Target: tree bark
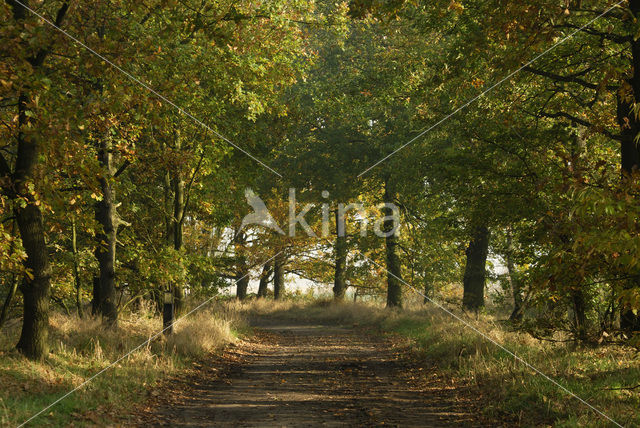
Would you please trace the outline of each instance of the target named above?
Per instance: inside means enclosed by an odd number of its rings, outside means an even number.
[[[27,257],[25,264],[29,274],[25,275],[19,289],[23,295],[24,315],[21,335],[16,348],[30,359],[41,359],[47,355],[48,351],[50,280],[51,272],[45,238],[42,214],[32,195],[28,192],[26,196],[29,201],[25,207],[16,209],[16,215],[22,241]],[[23,178],[31,177],[29,170],[36,164],[36,144],[23,141],[21,145],[23,155],[21,164],[17,169]],[[20,159],[20,148],[18,158]],[[16,180],[23,183],[23,180]]]
[[[278,254],[274,259],[274,276],[273,280],[274,284],[274,300],[279,300],[283,297],[284,293],[284,268],[285,260],[283,254]]]
[[[14,273],[11,277],[11,281],[9,285],[9,290],[6,297],[2,307],[2,310],[0,314],[0,329],[4,324],[8,315],[9,309],[17,291],[19,283],[20,277]],[[12,255],[14,254],[15,245],[15,241],[11,241],[9,254]],[[12,227],[11,231],[12,237],[16,232],[16,221],[12,222]]]
[[[383,225],[383,230],[387,235],[385,239],[386,255],[387,285],[387,308],[402,307],[401,268],[400,260],[397,252],[398,245],[396,232],[390,233],[396,226],[395,221],[392,217],[393,213],[391,208],[385,207],[383,210],[383,214],[386,218]],[[387,182],[385,188],[384,200],[388,203],[392,203],[392,195]]]
[[[258,298],[263,298],[267,296],[268,290],[268,286],[271,274],[271,263],[268,263],[263,266],[263,270],[260,277],[259,285],[257,295]]]
[[[11,283],[9,286],[9,291],[7,295],[3,304],[2,311],[0,314],[0,329],[6,321],[8,315],[9,309],[17,291],[18,286],[19,282],[19,277],[14,274],[11,279]]]
[[[623,178],[628,178],[633,171],[638,169],[640,162],[640,152],[638,147],[634,141],[640,130],[640,124],[637,115],[632,110],[636,102],[636,97],[640,92],[640,40],[631,40],[632,65],[631,63],[632,74],[625,82],[630,85],[632,92],[631,97],[622,97],[618,91],[617,104],[617,120],[621,130],[622,141],[621,142],[621,166]],[[640,0],[629,0],[629,7],[634,16],[640,19]]]
[[[92,280],[92,298],[91,302],[92,310],[92,315],[97,316],[100,312],[99,306],[100,298],[100,280],[98,276],[94,276]]]
[[[640,166],[640,150],[635,140],[640,131],[640,122],[637,115],[632,111],[637,102],[636,98],[640,91],[640,41],[632,37],[631,44],[632,62],[631,66],[632,74],[627,81],[633,92],[631,97],[622,97],[618,91],[617,104],[617,120],[621,130],[621,172],[623,182],[631,183],[635,171],[636,175]],[[635,315],[630,308],[622,307],[620,317],[621,329],[628,331],[640,330],[640,315]],[[629,0],[629,6],[630,10],[636,18],[640,18],[640,0]],[[640,287],[640,274],[636,273],[634,279],[624,285],[628,289]]]
[[[514,307],[509,319],[512,321],[518,321],[522,320],[522,312],[523,300],[521,286],[515,267],[513,259],[513,249],[512,234],[511,230],[507,230],[507,250],[505,256],[509,281],[513,297]]]
[[[463,307],[468,310],[477,311],[484,306],[484,291],[486,279],[486,262],[488,253],[489,238],[490,234],[487,226],[477,226],[474,230],[468,247],[466,251],[466,264],[463,282],[464,289],[463,300]]]
[[[105,322],[110,325],[116,325],[118,316],[117,312],[115,278],[116,244],[118,221],[115,202],[115,191],[112,184],[113,170],[111,145],[105,138],[98,143],[98,159],[103,171],[99,181],[102,193],[102,199],[95,204],[95,219],[102,226],[96,234],[96,247],[94,253],[98,262],[99,268],[98,284],[99,296],[95,299],[98,303],[97,307]]]
[[[241,301],[246,299],[247,295],[248,286],[250,281],[250,279],[248,271],[240,271],[236,277],[236,295],[237,299]]]
[[[33,136],[27,137],[20,131],[18,135],[18,146],[15,170],[13,176],[18,195],[26,199],[26,205],[16,207],[16,218],[23,246],[27,255],[25,266],[29,273],[25,275],[20,286],[23,297],[24,312],[22,330],[17,349],[30,359],[43,359],[48,353],[50,282],[51,272],[48,251],[45,240],[45,234],[41,210],[33,192],[29,190],[28,185],[33,182],[34,174],[38,159],[39,144]],[[28,122],[26,114],[28,98],[25,94],[20,94],[18,102],[20,128]]]
[[[174,212],[173,189],[170,171],[166,170],[163,176],[163,202],[164,214],[165,242],[168,247],[175,247],[174,230]],[[154,291],[155,300],[159,311],[163,314],[163,326],[165,327],[173,322],[174,310],[174,301],[170,301],[171,307],[167,308],[167,303],[165,303],[166,295],[167,290],[171,290],[173,294],[172,284],[167,282],[159,283],[159,288]],[[173,329],[168,327],[165,331],[165,335],[171,334]]]
[[[180,172],[175,172],[173,179],[174,194],[173,227],[174,250],[181,251],[183,244],[183,235],[184,213],[185,206],[184,203],[184,180]],[[176,316],[180,315],[184,309],[185,292],[183,282],[173,284],[174,302],[174,310]]]
[[[571,298],[573,303],[574,311],[574,322],[575,326],[576,336],[579,340],[583,341],[587,339],[587,328],[586,305],[586,301],[583,290],[578,288],[571,291]]]
[[[239,300],[244,300],[247,295],[247,291],[250,279],[249,276],[249,268],[247,265],[247,260],[245,254],[246,235],[242,232],[238,232],[234,237],[235,251],[235,268],[236,290],[236,298]]]
[[[346,288],[347,288],[345,275],[346,271],[347,251],[348,253],[347,244],[347,240],[346,236],[340,236],[339,230],[343,230],[346,234],[346,227],[340,228],[338,225],[340,221],[338,210],[335,211],[336,227],[336,238],[334,246],[335,259],[334,282],[333,291],[335,301],[343,301],[345,296]]]
[[[30,98],[25,90],[18,94],[18,117],[17,149],[15,169],[12,175],[9,171],[3,171],[3,175],[10,176],[13,186],[11,192],[23,199],[26,205],[16,207],[16,219],[27,258],[23,264],[29,273],[23,277],[19,290],[23,295],[23,325],[17,349],[30,359],[42,359],[48,352],[50,277],[51,273],[42,214],[39,203],[35,196],[36,192],[34,178],[40,146],[39,142],[34,135],[26,136],[23,130],[28,123],[27,108]],[[27,13],[25,6],[29,7],[29,1],[25,0],[20,3],[10,0],[5,1],[11,7],[13,20],[22,25]],[[43,47],[27,60],[35,71],[41,68],[49,52],[49,48]],[[57,26],[61,25],[68,9],[68,3],[64,2],[58,10],[55,20]],[[30,184],[34,185],[34,189],[29,189]],[[6,162],[1,169],[6,170]]]
[[[425,282],[424,291],[424,295],[423,304],[426,304],[430,302],[431,301],[429,297],[431,293],[432,289],[432,287],[431,283],[427,282]]]
[[[166,171],[163,177],[164,203],[165,236],[168,247],[169,246],[173,245],[175,241],[173,235],[174,230],[173,223],[173,205],[174,205],[172,197],[173,197],[172,192],[171,177],[169,171]]]
[[[74,216],[71,223],[72,229],[72,238],[71,245],[72,243],[73,265],[73,271],[74,275],[75,287],[76,309],[78,317],[82,318],[83,316],[81,300],[81,284],[79,272],[79,266],[77,244],[77,230],[76,221]]]

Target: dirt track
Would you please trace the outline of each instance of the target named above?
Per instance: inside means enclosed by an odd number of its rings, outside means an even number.
[[[394,346],[388,339],[367,335],[351,329],[322,326],[276,325],[260,328],[255,340],[241,344],[228,351],[222,360],[198,369],[190,379],[170,384],[170,399],[162,401],[154,411],[153,418],[144,424],[187,427],[226,426],[301,426],[314,425],[337,426],[488,426],[474,415],[474,403],[468,399],[469,394],[450,386],[411,359],[403,349]]]

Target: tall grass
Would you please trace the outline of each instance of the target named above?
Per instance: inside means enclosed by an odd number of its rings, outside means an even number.
[[[19,334],[20,322],[14,321],[7,324],[0,335],[0,406],[0,426],[14,426],[25,420],[70,390],[79,386],[86,380],[150,338],[162,329],[162,321],[148,308],[144,307],[137,311],[121,315],[117,329],[105,328],[99,319],[89,317],[81,318],[55,313],[50,317],[52,352],[44,362],[29,361],[13,350]],[[146,398],[149,387],[161,378],[188,366],[193,359],[204,357],[236,339],[238,332],[246,330],[246,324],[238,312],[223,305],[214,304],[179,321],[175,327],[175,333],[168,337],[162,335],[137,350],[38,418],[37,423],[53,426],[67,426],[72,419],[80,424],[115,424],[118,419],[111,416]]]
[[[472,385],[483,398],[485,412],[490,416],[524,426],[611,426],[611,423],[480,335],[437,308],[414,304],[403,310],[387,310],[376,304],[333,303],[328,301],[308,303],[259,299],[248,303],[217,303],[180,321],[169,338],[161,337],[138,350],[86,386],[38,418],[38,424],[67,427],[72,420],[78,425],[98,425],[121,424],[121,420],[111,416],[146,398],[149,387],[163,377],[188,367],[194,359],[201,358],[237,339],[238,333],[248,331],[246,319],[283,323],[293,322],[353,326],[394,335],[405,340],[428,365],[433,365],[443,377]],[[123,315],[117,330],[105,329],[99,320],[54,314],[51,319],[53,351],[44,363],[28,361],[12,350],[17,340],[20,326],[15,320],[8,323],[0,334],[0,425],[15,426],[153,335],[162,328],[160,319],[146,308],[139,311]],[[456,312],[470,324],[623,425],[640,427],[640,388],[628,389],[640,384],[640,364],[636,350],[620,346],[585,347],[570,343],[542,342],[523,332],[514,331],[494,316],[485,314],[475,318]]]
[[[572,342],[553,342],[537,340],[524,332],[510,330],[506,324],[487,314],[477,318],[465,317],[466,322],[545,374],[543,375],[528,367],[508,352],[493,344],[484,337],[436,308],[432,307],[388,318],[382,325],[383,330],[398,333],[410,339],[418,351],[444,371],[476,385],[489,398],[486,413],[519,421],[525,426],[545,424],[560,426],[615,426],[612,422],[601,416],[544,376],[551,378],[619,423],[625,426],[640,426],[640,390],[620,389],[640,385],[640,363],[635,349],[617,345],[596,347],[580,345]]]
[[[247,318],[267,318],[273,321],[291,321],[351,325],[355,324],[376,325],[388,316],[388,312],[375,303],[361,303],[355,304],[346,302],[338,303],[328,300],[318,300],[310,302],[303,302],[291,300],[273,301],[262,299],[258,299],[245,303],[236,303],[237,310],[247,314]]]
[[[447,308],[463,319],[467,326],[433,305],[411,304],[404,310],[387,310],[376,304],[364,304],[319,302],[308,304],[286,302],[274,304],[259,301],[245,306],[244,310],[252,317],[267,316],[285,320],[362,326],[404,338],[427,365],[435,366],[444,378],[451,378],[471,386],[483,397],[484,411],[488,416],[505,421],[506,425],[574,427],[581,426],[605,427],[614,425],[553,383],[486,339],[491,338],[624,426],[640,426],[640,387],[633,389],[619,389],[640,385],[640,363],[637,352],[632,348],[616,345],[589,347],[573,343],[541,341],[524,332],[514,330],[494,315],[484,314],[472,317],[463,313],[453,306]],[[469,324],[484,334],[479,334],[471,329]]]

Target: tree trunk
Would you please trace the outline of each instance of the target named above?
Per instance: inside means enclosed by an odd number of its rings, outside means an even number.
[[[49,314],[50,286],[50,278],[51,272],[48,257],[42,215],[39,206],[35,205],[33,198],[28,192],[26,197],[30,199],[26,207],[16,209],[16,215],[23,246],[27,255],[25,266],[31,273],[24,276],[20,289],[23,295],[24,315],[21,335],[16,348],[30,359],[41,359],[48,354]],[[35,144],[24,143],[32,147],[25,150],[35,149]]]
[[[618,91],[617,104],[617,120],[621,130],[621,166],[622,180],[630,183],[633,178],[633,172],[638,170],[640,166],[640,150],[635,140],[640,130],[640,122],[637,115],[633,111],[637,101],[635,98],[640,94],[640,40],[634,37],[631,41],[632,62],[631,66],[632,74],[627,81],[633,92],[631,99],[623,98]],[[632,312],[633,308],[623,307],[620,315],[621,329],[628,331],[640,330],[640,315],[636,315]],[[640,18],[640,0],[629,0],[629,8],[636,18]],[[625,284],[627,289],[640,287],[640,274],[634,272],[637,277]]]
[[[383,226],[384,233],[389,235],[385,237],[386,255],[387,285],[387,307],[402,307],[401,269],[401,265],[399,257],[397,253],[397,232],[389,233],[396,228],[395,220],[392,218],[393,212],[391,208],[385,207],[382,214],[386,217]],[[385,189],[384,200],[388,203],[392,202],[392,195],[389,189],[388,183],[385,183]]]
[[[248,285],[250,280],[249,275],[249,268],[247,265],[247,261],[245,251],[246,237],[244,233],[240,231],[234,236],[235,264],[236,292],[236,298],[239,300],[243,300],[246,298]]]
[[[282,254],[278,254],[274,260],[274,276],[273,280],[274,284],[274,300],[279,300],[283,297],[284,291],[284,268],[285,260]]]
[[[79,266],[77,244],[77,229],[75,217],[73,215],[71,224],[72,228],[72,238],[71,245],[72,243],[73,265],[73,271],[74,275],[75,287],[76,309],[78,317],[82,318],[83,316],[81,300],[81,284],[79,272]]]
[[[579,340],[583,341],[587,339],[587,327],[586,306],[584,293],[582,289],[575,289],[571,291],[571,298],[573,303],[574,311],[574,322],[575,326],[576,336]]]
[[[9,291],[6,297],[2,308],[2,312],[0,314],[0,329],[6,321],[8,315],[9,309],[14,298],[18,287],[19,282],[19,278],[15,273],[12,277],[10,286]]]
[[[432,289],[432,285],[428,282],[425,282],[423,304],[426,304],[430,302],[431,300],[429,297],[431,293]]]
[[[184,181],[180,173],[176,172],[173,179],[174,195],[173,227],[174,249],[177,251],[181,251],[183,244],[184,204]],[[175,315],[178,316],[184,311],[184,301],[185,299],[184,284],[180,282],[173,284],[174,302],[174,307]]]
[[[95,219],[102,226],[96,235],[96,244],[95,253],[99,267],[98,285],[99,295],[97,299],[99,312],[108,325],[117,325],[117,313],[115,279],[116,242],[118,223],[115,201],[115,193],[112,183],[113,171],[111,145],[104,139],[99,142],[98,159],[103,169],[103,173],[99,180],[102,192],[102,199],[95,204]]]
[[[509,281],[513,296],[514,308],[509,319],[512,321],[518,321],[522,320],[522,312],[523,300],[521,286],[519,279],[516,272],[513,260],[513,251],[512,234],[511,230],[507,230],[507,250],[505,256]]]
[[[472,237],[466,252],[466,264],[463,282],[464,287],[463,302],[463,307],[468,310],[477,311],[484,306],[484,292],[486,277],[486,262],[488,253],[489,238],[490,234],[487,226],[479,226],[474,229]]]
[[[0,316],[0,329],[4,324],[8,315],[9,309],[17,291],[17,288],[19,283],[20,277],[14,273],[11,277],[11,281],[9,285],[9,290],[5,299]],[[15,240],[10,243],[9,255],[13,255],[15,247]],[[16,233],[16,221],[12,222],[11,234],[13,237]]]
[[[17,151],[14,174],[4,171],[5,175],[11,175],[14,195],[22,197],[27,205],[16,208],[16,219],[25,252],[27,256],[24,265],[30,273],[24,277],[19,288],[23,295],[24,316],[21,335],[17,345],[18,350],[30,359],[40,359],[47,355],[48,349],[50,278],[51,273],[42,215],[35,193],[28,186],[33,183],[35,169],[38,163],[39,144],[34,135],[26,136],[23,131],[29,120],[26,113],[30,97],[24,91],[17,96],[18,115]],[[7,4],[11,7],[14,22],[22,24],[28,12],[22,4],[28,7],[30,1],[24,0],[20,4],[14,1],[7,0]],[[33,69],[40,69],[50,50],[42,48],[33,56],[27,59]],[[68,9],[68,3],[63,3],[56,13],[55,24],[60,27]],[[7,168],[5,163],[3,170]]]
[[[336,225],[336,238],[334,247],[335,257],[334,285],[333,287],[334,299],[337,301],[343,301],[347,287],[345,275],[346,271],[347,251],[347,240],[346,236],[340,236],[338,224],[340,220],[338,210],[335,211]],[[346,227],[342,229],[346,234]]]
[[[91,302],[92,310],[92,315],[97,316],[100,312],[99,304],[100,300],[100,280],[98,276],[94,276],[92,280],[92,298]]]
[[[27,255],[24,267],[30,272],[23,277],[20,289],[23,295],[24,315],[21,335],[16,348],[30,359],[42,359],[48,352],[48,341],[49,321],[48,317],[50,293],[50,269],[48,251],[46,244],[42,213],[33,193],[29,190],[28,185],[33,183],[34,173],[38,160],[38,143],[33,136],[27,137],[20,131],[18,137],[18,145],[14,179],[14,183],[18,194],[27,200],[25,207],[17,206],[16,213],[16,218],[23,246]],[[18,119],[21,127],[28,122],[26,114],[28,97],[20,93],[18,101]]]
[[[268,263],[263,266],[263,270],[260,277],[259,285],[257,295],[258,298],[263,298],[267,296],[268,288],[269,281],[271,273],[271,263]]]
[[[173,245],[175,241],[173,235],[174,228],[173,225],[173,215],[174,205],[172,197],[173,197],[172,192],[171,177],[169,171],[166,171],[163,177],[164,201],[164,211],[165,231],[165,235],[166,241],[168,246]]]
[[[165,240],[168,247],[175,247],[174,230],[174,210],[173,189],[170,171],[166,170],[163,176],[163,184],[164,196],[163,204],[164,212]],[[162,313],[163,317],[163,327],[173,324],[174,308],[174,303],[175,297],[171,299],[170,308],[166,307],[170,305],[164,301],[167,299],[166,291],[171,290],[173,294],[172,284],[163,281],[154,292],[155,301],[157,305],[158,311]],[[173,329],[168,327],[165,331],[166,335],[171,334]]]
[[[245,271],[241,271],[236,278],[236,288],[237,286],[236,295],[237,299],[241,301],[246,299],[247,295],[248,286],[250,281],[249,272]]]
[[[640,124],[637,115],[632,112],[637,94],[640,94],[640,41],[633,38],[631,41],[632,62],[631,67],[633,73],[627,81],[633,92],[631,99],[620,96],[620,92],[618,92],[617,105],[617,118],[621,131],[622,140],[621,143],[621,166],[623,177],[628,177],[640,164],[640,154],[638,146],[634,143],[640,129]],[[640,0],[629,0],[629,8],[636,18],[640,18]]]

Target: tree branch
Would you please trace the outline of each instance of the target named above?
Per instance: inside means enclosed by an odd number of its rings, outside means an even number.
[[[523,68],[525,71],[557,81],[568,83],[573,83],[578,84],[584,87],[595,90],[601,88],[600,85],[588,82],[586,80],[576,77],[576,75],[564,76],[549,72],[536,69],[528,66]],[[613,85],[607,85],[603,87],[609,90],[617,90],[619,86]]]
[[[131,163],[127,158],[124,162],[115,173],[114,172],[113,178],[116,178],[120,176],[126,169]]]
[[[23,5],[13,0],[6,0],[7,4],[12,8],[13,14],[13,18],[16,20],[22,20],[26,18],[27,10]],[[39,49],[36,55],[26,60],[34,67],[38,67],[42,65],[46,57],[50,51],[50,47],[49,47]],[[64,2],[56,14],[56,17],[54,21],[55,26],[60,27],[67,12],[69,7],[68,2]]]
[[[594,126],[591,122],[577,117],[565,112],[556,112],[550,113],[544,112],[540,112],[539,115],[541,117],[558,119],[556,118],[564,118],[576,123],[584,126],[589,128],[593,128]],[[614,140],[621,141],[622,137],[619,135],[614,134],[609,131],[605,129],[598,129],[597,131],[606,136]]]
[[[0,177],[10,176],[11,174],[11,170],[7,161],[2,153],[0,153]]]
[[[196,176],[199,171],[201,167],[204,156],[204,149],[203,149],[200,156],[197,166],[194,170],[189,182],[186,187],[185,190],[186,197],[181,218],[180,219],[180,223],[183,223],[189,204],[191,191],[192,186]]]
[[[632,36],[624,36],[617,34],[607,33],[598,31],[594,29],[588,28],[584,28],[574,24],[559,24],[552,27],[555,28],[567,28],[581,31],[588,34],[600,37],[604,39],[609,40],[615,43],[621,44],[625,44],[630,42],[633,40]]]

